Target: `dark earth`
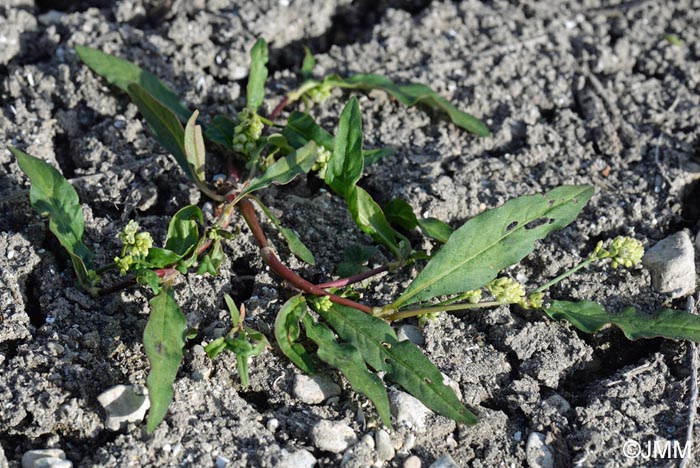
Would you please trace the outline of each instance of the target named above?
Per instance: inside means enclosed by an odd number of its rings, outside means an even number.
[[[215,0],[144,0],[92,1],[4,0],[0,6],[0,147],[15,146],[58,167],[79,192],[86,218],[86,241],[101,262],[110,261],[120,249],[116,234],[133,218],[162,242],[169,217],[187,203],[207,203],[155,140],[130,100],[82,65],[72,47],[84,44],[135,62],[160,77],[206,119],[216,114],[233,115],[244,103],[249,49],[259,36],[271,43],[266,113],[296,84],[305,44],[317,55],[317,74],[370,72],[428,84],[462,109],[484,120],[494,135],[478,139],[422,109],[405,108],[380,91],[359,94],[367,147],[394,146],[397,154],[368,167],[361,183],[381,205],[401,196],[421,215],[438,217],[456,228],[472,216],[522,194],[541,193],[562,184],[592,184],[597,192],[574,224],[551,235],[509,275],[533,288],[584,258],[600,240],[628,234],[648,247],[686,228],[695,240],[700,216],[700,1],[579,1],[273,0],[250,2]],[[246,305],[250,325],[268,334],[280,305],[293,293],[267,270],[247,229],[237,216],[242,233],[226,245],[227,257],[219,277],[188,275],[176,285],[176,296],[198,338],[188,343],[173,402],[164,423],[150,436],[140,420],[111,431],[97,396],[114,385],[145,385],[148,367],[141,341],[151,293],[138,287],[96,299],[77,288],[69,259],[28,202],[28,181],[8,150],[1,149],[0,166],[0,467],[18,467],[27,450],[61,448],[74,466],[386,467],[568,467],[679,466],[679,458],[627,458],[625,442],[676,441],[685,445],[689,420],[693,349],[688,343],[657,339],[631,342],[616,328],[589,335],[518,306],[443,315],[419,329],[421,348],[451,381],[463,400],[482,420],[473,428],[406,406],[405,395],[391,388],[396,416],[388,444],[373,408],[334,371],[324,371],[341,389],[313,405],[296,386],[308,381],[274,346],[250,362],[251,386],[242,389],[232,353],[210,361],[201,348],[229,326],[223,293]],[[314,282],[331,280],[347,244],[372,242],[354,226],[341,201],[312,176],[265,192],[263,199],[315,254],[318,263],[311,268],[292,257],[272,229],[267,231],[287,264]],[[687,300],[654,291],[645,268],[616,269],[597,264],[552,289],[552,298],[598,301],[615,312],[628,304],[650,313],[663,305],[685,309]],[[392,301],[418,272],[412,267],[368,282],[361,290],[365,301],[378,304]],[[331,98],[311,111],[330,132],[349,94],[335,90]],[[318,433],[328,427],[350,431],[340,448],[329,450]],[[213,152],[207,166],[209,178],[225,169],[223,161]],[[412,238],[417,247],[432,248],[415,233]],[[699,452],[685,466],[700,466]],[[692,436],[700,441],[697,419]],[[395,325],[419,325],[412,319]]]

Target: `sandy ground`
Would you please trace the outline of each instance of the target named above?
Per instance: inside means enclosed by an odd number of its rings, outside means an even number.
[[[64,2],[5,0],[0,7],[0,147],[14,145],[55,164],[79,191],[86,216],[86,241],[101,261],[111,258],[118,247],[115,235],[131,217],[162,239],[167,219],[183,204],[205,202],[149,134],[134,105],[80,64],[72,48],[84,44],[132,60],[161,77],[205,116],[231,114],[242,105],[250,46],[262,35],[272,44],[267,112],[294,85],[304,43],[317,52],[318,74],[371,72],[429,84],[464,110],[485,119],[494,135],[480,140],[418,109],[405,109],[379,91],[359,95],[368,147],[395,146],[398,154],[367,168],[363,185],[381,204],[402,196],[421,214],[438,217],[457,227],[469,217],[518,195],[540,193],[561,184],[593,184],[597,193],[576,222],[552,236],[509,274],[533,286],[579,261],[600,240],[620,234],[635,236],[648,246],[687,227],[697,234],[700,197],[700,1],[602,1],[337,1],[305,0],[242,2],[176,0],[168,11],[155,0]],[[628,459],[623,452],[625,442],[686,441],[691,366],[688,344],[659,340],[630,342],[618,331],[606,330],[591,336],[514,307],[443,316],[422,329],[424,352],[453,380],[464,402],[482,418],[479,425],[467,428],[431,414],[396,423],[389,435],[397,454],[381,462],[375,411],[334,372],[326,373],[342,387],[340,395],[310,406],[293,389],[300,373],[273,348],[251,362],[251,387],[241,390],[233,355],[210,362],[197,342],[188,345],[167,420],[149,438],[142,423],[115,432],[107,429],[97,395],[116,384],[144,384],[148,368],[140,338],[147,318],[147,292],[137,288],[95,299],[77,289],[67,257],[28,204],[26,179],[8,151],[0,150],[0,467],[17,467],[28,449],[61,448],[76,466],[371,466],[402,467],[414,455],[427,467],[447,453],[460,466],[650,467],[677,466],[678,459]],[[264,268],[246,228],[226,248],[229,255],[219,278],[190,276],[177,287],[177,297],[200,340],[208,341],[228,322],[222,296],[226,291],[248,309],[252,324],[267,333],[280,304],[291,294]],[[264,199],[316,254],[317,266],[305,267],[281,248],[283,259],[313,281],[327,281],[342,258],[342,245],[370,243],[343,211],[343,203],[312,178],[266,192]],[[652,290],[648,271],[595,267],[554,288],[553,298],[598,300],[614,311],[630,304],[650,312],[664,303],[685,307]],[[349,426],[359,442],[338,453],[320,449],[312,430],[325,420]],[[364,298],[378,303],[392,299],[417,272],[410,269],[368,283]],[[347,94],[339,92],[312,112],[331,131]],[[543,434],[554,463],[537,465],[525,451],[533,432]],[[221,161],[212,158],[210,175],[222,171]],[[681,39],[677,45],[665,37],[671,32]],[[700,466],[699,452],[689,466]]]

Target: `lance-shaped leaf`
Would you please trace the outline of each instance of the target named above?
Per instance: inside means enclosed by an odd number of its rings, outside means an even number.
[[[291,229],[282,226],[281,222],[257,197],[255,200],[268,218],[279,231],[284,238],[291,253],[303,261],[311,265],[315,265],[315,259],[311,251],[305,246],[296,233]]]
[[[543,238],[552,231],[563,228],[574,219],[593,194],[593,188],[589,186],[560,186],[543,195],[527,195],[509,201],[500,207],[489,210],[471,219],[453,233],[445,245],[440,249],[399,299],[392,304],[394,308],[444,295],[454,294],[479,288],[495,278],[499,271],[521,260],[533,250],[535,241]]]
[[[619,328],[629,340],[659,337],[676,340],[688,340],[700,343],[700,316],[684,311],[664,308],[652,314],[647,314],[639,311],[632,307],[625,308],[619,313],[610,313],[601,305],[592,301],[569,302],[565,301],[553,301],[549,308],[542,309],[548,316],[555,320],[563,320],[567,321],[580,330],[589,333],[594,333],[606,326],[613,325]]]
[[[187,255],[196,245],[199,240],[199,226],[204,224],[204,219],[201,209],[195,205],[190,205],[182,208],[176,212],[170,220],[166,241],[165,248],[183,256]]]
[[[307,305],[306,301],[302,295],[298,295],[289,299],[278,312],[275,322],[274,329],[275,338],[281,351],[300,369],[307,374],[313,374],[315,370],[311,357],[302,345],[298,342],[300,335],[300,322],[304,314],[307,314]]]
[[[251,67],[248,79],[247,90],[247,106],[251,111],[256,111],[263,102],[264,98],[265,83],[268,73],[266,66],[268,59],[268,50],[266,41],[262,38],[257,40],[251,51]]]
[[[205,184],[205,149],[201,126],[197,125],[196,121],[200,111],[195,110],[186,125],[184,133],[184,147],[187,160],[198,185]]]
[[[289,117],[287,123],[282,132],[287,141],[292,147],[297,148],[301,147],[310,141],[315,141],[318,146],[322,147],[331,152],[334,150],[334,137],[328,132],[318,125],[309,114],[303,113],[295,110]],[[363,149],[362,154],[365,165],[369,165],[374,163],[385,157],[395,155],[395,148],[380,148],[378,149]]]
[[[396,240],[395,234],[387,220],[381,208],[367,192],[359,186],[355,186],[348,194],[346,201],[349,211],[355,222],[362,231],[370,235],[373,239],[389,248],[396,257],[402,257],[401,250]]]
[[[351,308],[334,304],[330,309],[317,311],[343,340],[356,348],[362,355],[364,360],[377,371],[385,372],[385,380],[397,383],[409,393],[420,400],[424,405],[437,413],[462,423],[472,425],[477,423],[477,417],[463,406],[451,388],[443,383],[442,374],[428,358],[409,340],[399,342],[394,331],[385,321]]]
[[[297,176],[308,172],[314,164],[317,154],[317,145],[313,142],[309,142],[303,147],[276,161],[271,165],[267,169],[262,175],[251,180],[249,184],[241,192],[237,199],[239,199],[248,194],[266,187],[272,184],[284,185],[290,182]]]
[[[93,252],[81,241],[84,231],[84,217],[77,193],[70,183],[63,177],[61,173],[45,161],[25,153],[15,148],[8,148],[16,158],[20,167],[30,179],[31,183],[30,194],[30,200],[32,207],[38,214],[49,217],[49,228],[69,254],[79,282],[86,290],[91,288],[89,271],[92,267]]]
[[[311,78],[312,76],[316,61],[310,49],[305,45],[304,50],[305,54],[300,71],[301,78],[305,80]]]
[[[429,87],[420,83],[397,84],[387,77],[371,74],[359,74],[346,78],[341,78],[336,75],[327,76],[322,82],[327,85],[355,89],[382,89],[406,106],[422,105],[446,113],[454,124],[470,132],[480,136],[489,136],[490,132],[484,123],[467,113],[461,111]]]
[[[393,200],[383,208],[388,221],[392,224],[399,226],[408,231],[418,227],[420,228],[423,234],[445,244],[453,231],[451,227],[445,223],[435,218],[429,218],[419,219],[415,214],[412,207],[404,200],[398,198]]]
[[[187,121],[192,113],[180,101],[176,94],[155,76],[132,63],[105,53],[98,50],[82,46],[75,46],[76,53],[85,64],[95,72],[103,77],[111,84],[127,92],[130,84],[138,84],[170,111],[183,123]]]
[[[173,397],[173,385],[181,362],[183,358],[183,350],[187,329],[186,318],[175,301],[171,287],[163,286],[160,291],[150,302],[151,310],[148,322],[144,331],[143,341],[145,350],[151,366],[147,380],[147,386],[149,391],[150,409],[147,422],[147,432],[151,434],[164,418]]]
[[[346,105],[341,114],[334,142],[333,154],[328,163],[325,175],[325,182],[339,195],[346,199],[361,177],[363,169],[362,144],[362,122],[358,100],[354,96]]]
[[[355,391],[364,395],[372,401],[376,408],[382,421],[386,426],[391,427],[390,412],[390,405],[385,387],[381,379],[376,375],[368,370],[360,352],[353,345],[346,343],[339,343],[331,330],[324,325],[315,323],[311,316],[307,314],[302,319],[305,330],[306,336],[316,343],[318,347],[317,355],[321,360],[338,369],[347,379]]]
[[[234,151],[233,142],[235,123],[232,119],[222,116],[215,116],[205,130],[205,134],[207,139],[231,151]]]

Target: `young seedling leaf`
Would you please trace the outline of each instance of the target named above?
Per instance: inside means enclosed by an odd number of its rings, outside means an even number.
[[[226,342],[225,337],[220,337],[205,345],[204,349],[209,358],[212,359],[216,358],[220,353],[226,350],[227,346]]]
[[[250,357],[258,356],[264,351],[267,344],[266,338],[260,333],[250,329],[246,328],[243,332],[232,338],[227,339],[227,348],[236,354],[237,363],[237,367],[241,381],[242,388],[249,386],[249,361]]]
[[[652,314],[647,314],[639,311],[632,307],[625,308],[619,313],[613,313],[606,311],[602,305],[592,301],[569,302],[565,301],[553,301],[549,308],[542,309],[549,317],[555,320],[566,320],[578,329],[587,333],[595,333],[606,326],[613,325],[619,328],[629,340],[660,337],[675,340],[687,340],[700,343],[700,316],[684,311],[664,308]]]
[[[436,218],[423,218],[418,220],[418,224],[424,235],[442,243],[446,243],[453,232],[453,229],[447,224]]]
[[[328,132],[318,125],[310,115],[297,111],[293,111],[290,115],[282,133],[292,147],[297,148],[301,147],[310,141],[314,141],[319,146],[331,152],[334,150],[334,137]],[[392,148],[378,148],[380,149],[363,150],[362,153],[364,161],[364,165],[369,165],[374,163],[385,157],[394,155],[396,151]]]
[[[298,295],[289,299],[282,307],[279,311],[275,321],[274,332],[276,340],[281,351],[300,369],[307,374],[312,374],[316,372],[310,355],[298,341],[300,336],[300,328],[299,324],[304,314],[308,313],[306,301],[302,295]]]
[[[342,340],[354,346],[362,355],[364,360],[377,371],[385,372],[384,379],[398,384],[429,408],[437,413],[462,423],[472,425],[477,423],[477,417],[463,406],[451,388],[444,384],[442,374],[428,358],[410,341],[399,341],[391,327],[381,319],[348,307],[333,304],[331,308],[318,311],[324,320],[329,323]]]
[[[403,104],[407,106],[422,105],[446,113],[454,124],[478,136],[489,136],[490,132],[484,123],[469,114],[461,111],[429,87],[420,83],[397,84],[387,77],[371,74],[358,74],[344,79],[334,75],[325,78],[323,82],[328,85],[346,88],[367,90],[376,89],[384,90]]]
[[[182,255],[167,249],[154,247],[150,248],[144,261],[139,262],[143,267],[152,268],[161,268],[175,264],[182,260]]]
[[[272,184],[284,185],[290,182],[298,175],[307,173],[314,164],[317,154],[317,147],[314,142],[310,142],[301,148],[278,160],[268,167],[262,175],[251,180],[247,187],[240,192],[239,199],[248,194],[266,187]]]
[[[365,265],[378,250],[377,246],[365,246],[357,244],[352,244],[345,249],[342,262],[337,266],[337,274],[342,277],[348,277],[359,274],[369,269]]]
[[[251,51],[251,67],[247,87],[247,106],[251,111],[256,111],[264,101],[265,82],[267,78],[268,72],[266,65],[268,61],[268,50],[266,41],[262,38],[257,40]]]
[[[397,198],[390,201],[384,208],[387,220],[392,224],[400,227],[407,231],[411,231],[418,226],[418,219],[414,212],[412,207],[404,200]]]
[[[208,140],[225,148],[234,152],[233,143],[235,123],[232,119],[222,116],[215,116],[205,130],[205,135]]]
[[[375,241],[380,243],[387,247],[398,258],[402,257],[401,249],[396,239],[395,234],[387,220],[381,208],[367,192],[359,186],[355,186],[348,194],[346,201],[349,211],[355,222],[362,231],[370,235]]]
[[[147,432],[151,434],[164,418],[173,396],[173,385],[181,362],[183,358],[183,350],[187,328],[186,318],[175,301],[171,287],[164,286],[159,293],[150,302],[151,310],[148,322],[145,328],[143,338],[144,348],[151,366],[147,380],[147,386],[149,391],[150,409],[147,422]]]
[[[239,310],[233,299],[228,294],[224,294],[224,299],[226,304],[229,311],[232,323],[232,328],[236,328],[239,327],[241,319]]]
[[[150,287],[154,295],[159,294],[160,290],[160,279],[155,271],[148,269],[142,269],[137,272],[136,279],[137,283],[141,285],[146,285]]]
[[[82,46],[76,46],[75,50],[80,59],[92,70],[104,78],[111,84],[126,92],[130,84],[136,84],[144,89],[177,117],[183,123],[187,122],[192,113],[182,104],[176,94],[155,76],[132,63],[105,53],[98,50]]]
[[[204,224],[203,214],[200,208],[195,205],[189,205],[180,209],[170,220],[166,241],[165,248],[178,254],[184,256],[191,252],[195,247],[199,240],[199,226]]]
[[[356,98],[352,97],[344,108],[341,114],[335,140],[334,148],[325,173],[325,181],[337,194],[346,199],[361,177],[363,169],[362,144],[362,122],[359,105]]]
[[[305,45],[304,50],[305,53],[304,57],[300,72],[301,77],[305,80],[311,78],[313,74],[313,70],[315,66],[315,59],[310,49]]]
[[[318,347],[317,355],[323,361],[339,370],[347,379],[354,390],[370,399],[376,407],[382,422],[387,426],[391,428],[390,407],[386,389],[381,379],[376,375],[368,370],[361,354],[353,345],[346,343],[339,343],[330,329],[324,325],[315,323],[311,316],[307,314],[302,319],[307,337],[314,341]]]
[[[485,212],[471,219],[453,233],[447,242],[435,255],[404,293],[391,307],[396,308],[419,301],[425,301],[438,296],[454,294],[479,288],[496,277],[499,271],[521,260],[533,250],[535,241],[543,238],[552,231],[563,228],[574,219],[593,194],[593,186],[560,186],[543,195],[529,195],[510,200],[500,207]]]
[[[301,260],[311,265],[315,265],[315,259],[311,251],[305,246],[296,233],[291,229],[283,227],[280,220],[257,198],[255,200],[268,218],[279,231],[284,238],[291,253]]]
[[[17,159],[19,166],[31,180],[30,199],[32,207],[38,214],[49,217],[49,228],[69,254],[79,282],[85,289],[90,290],[92,286],[89,272],[92,268],[93,253],[82,241],[84,230],[84,217],[77,193],[70,183],[64,178],[60,172],[44,161],[10,146],[10,150]]]
[[[186,124],[184,135],[184,147],[188,163],[198,184],[205,184],[205,149],[201,126],[197,125],[196,122],[199,113],[196,109]]]
[[[220,239],[215,239],[213,242],[209,252],[200,259],[198,267],[197,274],[202,275],[208,273],[214,276],[218,275],[220,266],[225,257]]]

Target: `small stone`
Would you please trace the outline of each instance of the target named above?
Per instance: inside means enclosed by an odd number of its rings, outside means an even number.
[[[416,438],[415,434],[410,433],[408,434],[407,434],[404,440],[402,445],[401,450],[407,453],[411,451],[415,445],[416,439]]]
[[[33,468],[72,468],[73,465],[71,461],[59,458],[51,457],[47,457],[45,458],[40,458],[34,463]]]
[[[391,393],[390,397],[391,409],[392,413],[395,417],[398,424],[402,424],[411,427],[420,432],[425,432],[425,420],[430,410],[426,407],[416,398],[402,391],[396,391]]]
[[[56,460],[65,460],[66,457],[64,451],[60,449],[41,449],[39,450],[31,450],[24,453],[21,460],[22,468],[36,468],[39,460],[48,458]]]
[[[98,400],[105,410],[107,415],[105,422],[105,427],[110,430],[114,431],[118,430],[129,422],[138,422],[142,421],[150,405],[146,389],[141,388],[137,391],[136,386],[117,385],[107,390],[98,396]]]
[[[218,455],[215,462],[217,468],[225,468],[230,461],[228,458]]]
[[[399,341],[403,341],[408,340],[417,345],[421,346],[425,344],[425,340],[421,330],[419,327],[412,325],[402,325],[397,332],[397,336]]]
[[[280,424],[278,419],[275,418],[271,418],[271,419],[267,421],[266,426],[267,430],[271,432],[275,432],[279,427]]]
[[[357,437],[351,427],[344,423],[322,420],[312,429],[312,439],[313,443],[318,449],[336,453],[344,452],[349,446],[354,445],[357,441]]]
[[[375,439],[369,434],[365,434],[360,441],[360,443],[365,445],[371,449],[373,450],[375,447]]]
[[[311,376],[300,374],[295,376],[293,391],[295,396],[304,403],[309,404],[319,404],[331,397],[340,395],[341,391],[340,386],[335,383],[328,375],[318,374]]]
[[[650,271],[653,287],[656,291],[669,294],[674,298],[686,296],[693,293],[695,289],[695,281],[696,277],[693,245],[687,230],[683,230],[658,242],[652,248],[647,251],[642,260],[645,267]]]
[[[278,468],[313,468],[316,464],[316,459],[308,450],[302,449],[289,454],[287,457],[286,457],[278,464]]]
[[[375,441],[376,451],[378,456],[380,460],[388,461],[393,459],[395,455],[395,449],[394,449],[390,435],[384,430],[378,430],[375,434]]]
[[[554,459],[552,451],[545,443],[546,437],[544,434],[537,432],[532,432],[528,438],[526,446],[526,459],[530,467],[531,468],[554,468]]]
[[[449,454],[444,454],[439,458],[432,464],[431,464],[429,468],[460,468],[459,466]]]
[[[414,455],[409,457],[405,460],[403,464],[403,468],[421,468],[421,462],[420,458]]]
[[[561,415],[567,412],[572,408],[569,402],[559,394],[554,394],[544,401],[549,405],[557,410]]]

